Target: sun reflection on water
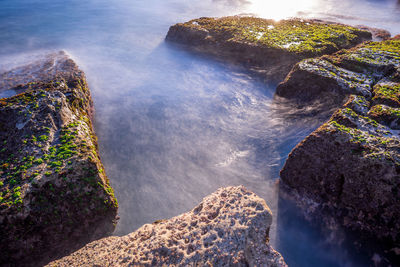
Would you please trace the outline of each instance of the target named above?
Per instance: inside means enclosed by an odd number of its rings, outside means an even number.
[[[321,1],[315,0],[281,0],[277,1],[255,0],[251,0],[251,4],[249,8],[249,12],[257,16],[277,20],[283,19],[291,17],[298,17],[300,13],[305,13],[309,11],[315,10]]]

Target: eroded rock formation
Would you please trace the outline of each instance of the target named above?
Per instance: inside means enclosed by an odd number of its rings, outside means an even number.
[[[268,235],[272,219],[272,215],[265,201],[246,189],[242,186],[222,188],[204,198],[202,202],[191,211],[167,220],[162,220],[143,226],[136,231],[123,237],[108,237],[91,243],[71,255],[50,263],[48,266],[166,266],[286,266],[282,256],[269,245]]]
[[[37,265],[66,254],[95,239],[103,237],[113,231],[118,205],[108,181],[98,154],[96,137],[93,131],[91,119],[92,99],[83,72],[79,70],[75,63],[62,51],[47,56],[34,63],[1,74],[0,93],[7,91],[20,93],[12,97],[0,99],[0,190],[0,265],[22,266],[27,265]]]

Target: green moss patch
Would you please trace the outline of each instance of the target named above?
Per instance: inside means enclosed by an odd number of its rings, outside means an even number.
[[[386,125],[393,129],[400,129],[400,108],[394,108],[384,105],[374,105],[370,110],[368,114],[370,117],[385,125]]]
[[[349,100],[345,103],[344,108],[348,108],[352,110],[360,115],[366,116],[368,112],[370,103],[364,96],[356,95],[350,95]]]
[[[390,65],[400,65],[400,40],[386,40],[388,41],[376,42],[368,42],[360,46],[360,47],[339,53],[339,56],[335,58],[336,62],[349,69],[361,72],[367,72],[371,73],[375,72],[382,72],[385,76],[387,71],[394,71],[389,68],[386,68]]]
[[[350,71],[346,69],[338,67],[326,60],[318,58],[314,58],[310,59],[306,59],[298,63],[299,70],[307,72],[311,74],[330,79],[330,83],[334,84],[336,88],[340,88],[341,91],[347,94],[353,94],[362,95],[366,97],[370,97],[372,92],[371,86],[373,82],[372,78],[364,74],[359,73]]]
[[[226,17],[217,19],[211,18],[202,18],[193,20],[183,24],[183,26],[206,30],[215,35],[218,39],[251,43],[259,45],[288,51],[299,54],[320,55],[329,52],[333,52],[338,50],[358,43],[361,38],[371,38],[370,33],[353,27],[337,24],[327,24],[310,21],[306,21],[298,19],[284,20],[277,22],[265,19],[250,17],[242,17],[237,16],[233,17]]]
[[[374,96],[372,99],[375,104],[383,104],[394,107],[400,107],[400,84],[398,83],[394,83],[389,82],[385,83],[378,83],[374,88]]]
[[[361,130],[357,128],[348,127],[333,119],[320,128],[324,129],[339,142],[343,145],[346,145],[351,151],[350,153],[355,156],[377,160],[382,160],[394,163],[399,162],[398,154],[396,149],[400,144],[398,138],[392,136],[390,132],[384,130],[378,129],[371,131],[365,129]]]

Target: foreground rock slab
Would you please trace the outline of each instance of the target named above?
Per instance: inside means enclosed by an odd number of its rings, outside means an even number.
[[[400,39],[380,42],[368,42],[353,49],[341,51],[331,56],[305,60],[296,65],[283,83],[279,85],[277,94],[303,102],[319,99],[336,98],[347,101],[341,109],[337,110],[329,120],[294,148],[281,171],[282,186],[290,191],[305,212],[325,215],[317,217],[332,223],[332,217],[336,224],[361,233],[360,237],[382,242],[391,256],[399,256],[400,238],[400,158],[400,85]]]
[[[222,188],[204,198],[202,202],[191,211],[167,220],[161,220],[151,224],[146,224],[131,234],[121,237],[108,237],[91,243],[71,255],[50,263],[48,266],[180,266],[287,266],[281,255],[270,246],[268,236],[272,218],[271,212],[263,199],[260,198],[242,186]]]
[[[341,24],[329,23],[316,20],[310,20],[294,19],[277,21],[252,17],[233,16],[220,18],[201,18],[192,20],[185,23],[181,23],[171,26],[165,40],[172,42],[183,44],[201,52],[213,55],[228,61],[239,63],[265,74],[267,78],[279,82],[283,80],[294,64],[303,59],[333,53],[343,48],[349,48],[372,38],[372,34],[368,31]],[[376,29],[377,32],[383,32]]]
[[[20,93],[8,98],[0,99],[0,234],[0,265],[20,266],[29,265],[36,266],[68,253],[95,239],[101,238],[113,231],[118,206],[98,154],[96,137],[93,131],[91,119],[92,105],[91,95],[84,74],[64,52],[60,52],[47,55],[32,63],[1,74],[0,93]]]

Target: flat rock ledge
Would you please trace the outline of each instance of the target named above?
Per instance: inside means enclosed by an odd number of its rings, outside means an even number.
[[[0,74],[0,94],[10,96],[0,100],[0,266],[39,266],[59,257],[66,255],[92,241],[112,233],[115,227],[118,204],[114,196],[98,154],[97,140],[92,127],[91,117],[92,111],[92,99],[84,74],[64,51],[43,56],[31,63]]]
[[[360,239],[372,239],[376,243],[381,242],[389,256],[400,257],[400,135],[400,40],[393,39],[380,42],[367,42],[355,48],[341,51],[331,56],[303,60],[294,67],[286,79],[278,86],[277,95],[295,99],[306,104],[315,99],[337,99],[346,103],[330,117],[330,119],[295,147],[290,154],[281,172],[282,185],[286,192],[288,190],[306,214],[312,213],[320,221],[324,221],[331,225],[338,225],[359,233]]]
[[[391,35],[384,30],[364,28],[362,29],[341,24],[316,20],[293,19],[277,21],[252,17],[236,16],[217,18],[202,18],[191,20],[185,23],[181,23],[171,26],[166,37],[166,41],[182,44],[197,51],[211,55],[229,62],[237,63],[263,74],[268,80],[278,82],[282,81],[296,63],[303,59],[333,53],[344,48],[349,48],[371,39],[373,35],[387,38]]]
[[[122,237],[108,237],[91,243],[70,255],[59,260],[52,262],[47,266],[287,266],[281,255],[270,246],[268,234],[272,220],[272,214],[265,201],[242,186],[222,188],[204,198],[201,203],[191,211],[170,219],[157,221],[152,224],[146,224],[134,232]]]

